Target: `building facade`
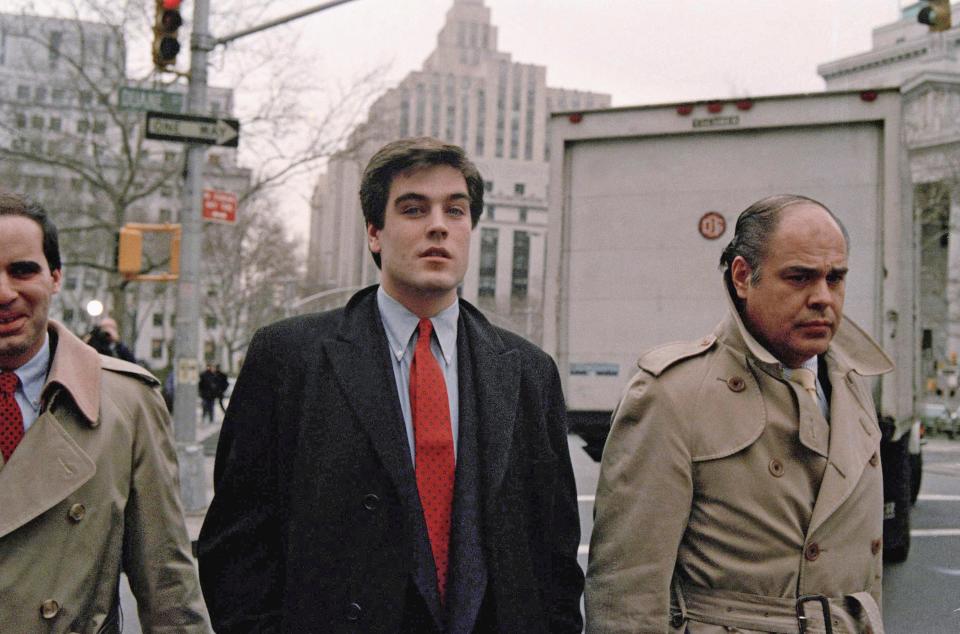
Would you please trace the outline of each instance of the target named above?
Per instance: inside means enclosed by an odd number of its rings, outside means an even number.
[[[905,127],[904,141],[908,150],[913,191],[913,211],[919,223],[920,273],[920,312],[926,375],[932,375],[936,364],[955,362],[960,349],[960,25],[960,3],[952,7],[954,28],[936,33],[916,21],[917,13],[925,3],[917,2],[903,8],[899,21],[873,29],[873,49],[864,53],[826,63],[817,68],[828,90],[867,89],[883,86],[899,87],[903,96]]]
[[[378,272],[366,248],[365,229],[358,194],[362,169],[375,151],[385,143],[400,137],[431,136],[462,146],[478,167],[485,180],[485,210],[471,240],[472,258],[461,291],[463,297],[481,307],[492,321],[539,343],[542,331],[542,310],[547,221],[547,120],[552,111],[609,107],[610,95],[548,87],[544,66],[514,62],[510,54],[497,49],[497,28],[491,22],[491,10],[480,0],[454,0],[433,49],[420,70],[413,71],[372,105],[366,122],[353,132],[348,147],[330,159],[326,173],[317,183],[312,205],[307,283],[319,296],[318,301],[304,303],[302,310],[315,310],[342,303],[350,289],[377,282]]]

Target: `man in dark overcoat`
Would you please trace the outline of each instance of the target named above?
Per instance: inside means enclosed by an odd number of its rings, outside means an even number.
[[[518,336],[491,325],[476,308],[457,297],[466,270],[472,231],[483,209],[484,180],[459,147],[423,138],[399,140],[380,149],[365,169],[360,192],[369,248],[381,272],[381,284],[356,293],[344,308],[282,321],[258,332],[250,346],[227,411],[217,452],[214,496],[199,541],[201,584],[217,632],[366,632],[581,632],[579,602],[584,578],[577,562],[579,527],[575,485],[567,445],[564,402],[556,365],[546,354]]]

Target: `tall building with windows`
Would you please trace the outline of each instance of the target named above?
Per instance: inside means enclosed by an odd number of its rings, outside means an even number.
[[[115,272],[115,230],[125,222],[177,223],[181,206],[183,145],[142,139],[143,113],[120,103],[121,89],[162,89],[171,94],[165,103],[177,109],[185,102],[185,85],[161,86],[132,81],[127,75],[125,42],[119,27],[89,21],[0,13],[0,186],[42,202],[60,227],[64,267],[62,286],[51,307],[51,315],[82,336],[96,321],[84,309],[90,300],[100,300],[115,317],[123,313],[124,334],[136,357],[156,370],[168,365],[174,333],[175,287],[168,283],[130,283],[119,293],[115,291],[121,283]],[[237,165],[235,149],[219,148],[208,152],[205,176],[207,186],[241,192],[249,187],[250,171]],[[206,320],[201,326],[202,354],[220,362],[218,324]],[[214,115],[233,111],[232,90],[210,88],[207,110]],[[165,268],[164,253],[147,247],[146,260]]]
[[[920,315],[927,374],[932,374],[934,363],[946,361],[960,352],[960,3],[952,6],[953,28],[936,33],[917,21],[917,13],[927,3],[915,2],[902,8],[900,20],[873,29],[873,45],[870,51],[822,64],[817,69],[829,90],[863,90],[880,86],[898,86],[903,96],[904,138],[908,151],[913,191],[913,211],[920,223]]]
[[[485,211],[471,239],[472,260],[462,287],[462,296],[481,307],[492,321],[536,341],[540,341],[547,223],[547,120],[552,111],[609,107],[610,95],[547,87],[545,66],[515,62],[509,53],[497,50],[497,28],[491,22],[491,10],[480,0],[453,0],[435,48],[418,71],[413,71],[372,105],[366,123],[355,129],[347,148],[332,158],[313,195],[307,281],[317,292],[343,288],[345,292],[324,294],[321,300],[303,307],[310,311],[341,302],[349,289],[377,282],[377,270],[366,248],[365,229],[357,195],[363,167],[376,149],[392,139],[411,136],[433,136],[462,146],[477,165],[485,181]]]

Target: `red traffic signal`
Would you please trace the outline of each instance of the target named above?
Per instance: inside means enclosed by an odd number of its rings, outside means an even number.
[[[184,24],[179,8],[182,0],[156,0],[156,16],[154,30],[153,60],[156,68],[163,70],[176,62],[176,58],[181,49],[177,34],[178,29]]]

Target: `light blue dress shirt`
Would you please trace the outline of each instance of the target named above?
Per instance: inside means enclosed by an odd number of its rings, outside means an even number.
[[[29,361],[14,371],[19,378],[20,382],[15,394],[15,398],[20,408],[24,424],[25,431],[29,429],[33,422],[38,418],[41,404],[41,393],[47,377],[51,361],[50,356],[49,334],[45,333],[43,346]]]
[[[414,467],[416,463],[414,434],[409,389],[410,368],[419,334],[418,327],[420,319],[380,287],[377,292],[377,303],[386,334],[401,408],[403,415],[410,452]],[[459,302],[455,301],[452,305],[431,318],[434,334],[431,338],[431,350],[444,373],[449,405],[454,454],[455,460],[457,455],[459,420],[459,393],[457,348],[456,344],[459,313]]]

